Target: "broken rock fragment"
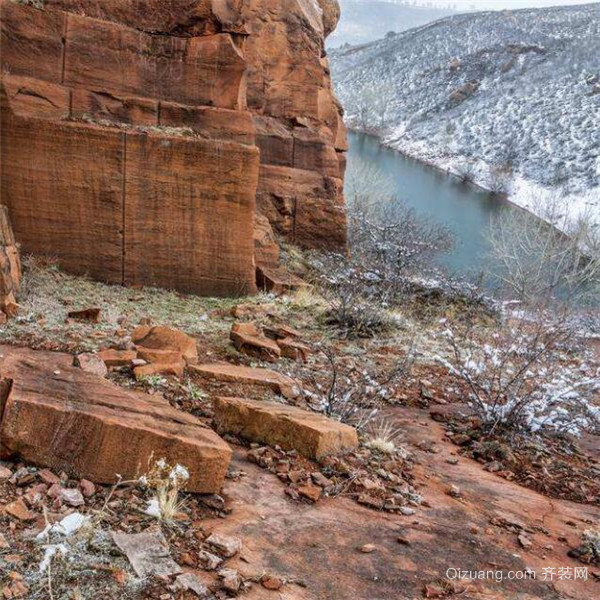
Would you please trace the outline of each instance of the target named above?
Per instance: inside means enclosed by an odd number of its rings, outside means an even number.
[[[134,367],[134,377],[138,380],[151,376],[158,375],[171,375],[179,378],[183,376],[184,366],[184,362],[168,363],[147,364]]]
[[[98,483],[114,483],[118,473],[125,479],[135,479],[142,474],[153,457],[163,457],[171,464],[182,464],[188,469],[190,477],[186,484],[187,491],[201,493],[217,493],[222,486],[231,456],[231,449],[216,433],[191,415],[173,408],[164,399],[147,394],[126,390],[73,366],[71,355],[4,346],[0,346],[0,373],[13,382],[8,392],[0,425],[0,459],[11,459],[17,456],[30,463]]]
[[[135,329],[132,335],[132,341],[139,347],[150,350],[175,351],[184,359],[187,364],[195,364],[198,357],[196,343],[195,339],[181,331],[164,326],[156,326],[152,327],[144,325]]]
[[[107,375],[108,371],[107,366],[99,355],[91,353],[83,353],[76,356],[75,357],[73,362],[74,366],[78,367],[87,372],[103,377]]]
[[[306,287],[306,283],[298,277],[290,273],[283,267],[270,268],[270,267],[261,266],[257,268],[257,284],[259,289],[276,294],[283,294],[291,291],[295,291],[303,287]]]
[[[216,533],[212,533],[206,540],[206,543],[213,547],[223,556],[227,558],[232,557],[240,551],[242,547],[242,543],[240,539],[225,535]]]
[[[213,402],[216,424],[219,431],[239,435],[248,440],[273,446],[278,445],[287,450],[296,450],[307,458],[318,459],[326,455],[337,454],[350,451],[358,447],[358,437],[354,428],[310,411],[274,402],[260,401],[238,398],[216,397]]]
[[[167,541],[160,531],[131,534],[112,532],[113,541],[127,557],[138,577],[144,578],[154,576],[168,576],[181,573],[181,567],[171,558]]]
[[[292,379],[271,369],[257,368],[242,366],[222,362],[218,363],[203,364],[191,367],[192,372],[204,378],[220,381],[258,385],[270,388],[277,393],[289,399],[297,397],[299,393],[298,387]]]
[[[233,324],[230,334],[230,338],[238,351],[265,361],[274,362],[279,358],[281,351],[277,343],[263,335],[256,325],[252,323],[238,322]]]
[[[18,306],[16,302],[16,298],[19,291],[21,278],[21,268],[18,248],[16,244],[11,224],[6,206],[0,206],[0,323],[5,323],[8,317],[12,317],[16,315],[18,311]]]
[[[124,367],[131,367],[132,362],[137,356],[135,351],[129,350],[106,349],[98,352],[97,355],[105,364],[107,368]]]
[[[288,358],[294,360],[300,360],[305,363],[310,353],[310,348],[309,346],[290,337],[287,337],[276,341],[280,349],[282,357]]]
[[[92,307],[94,308],[89,308],[78,310],[68,312],[68,318],[74,320],[95,323],[100,323],[101,309],[97,307]]]

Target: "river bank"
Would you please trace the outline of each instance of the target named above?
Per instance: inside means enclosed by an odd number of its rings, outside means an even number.
[[[348,127],[349,131],[375,138],[380,145],[456,179],[460,182],[491,194],[498,200],[502,200],[543,220],[565,233],[569,234],[578,223],[584,221],[593,227],[600,227],[600,188],[589,190],[585,193],[567,194],[559,188],[549,188],[523,177],[517,173],[508,174],[501,190],[495,189],[490,183],[492,169],[485,161],[478,159],[470,160],[468,178],[464,172],[465,157],[439,154],[421,141],[413,142],[401,136],[396,136],[392,133],[384,134],[380,131],[364,131],[350,123]]]

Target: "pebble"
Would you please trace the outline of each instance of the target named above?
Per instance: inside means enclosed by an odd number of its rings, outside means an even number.
[[[453,484],[448,492],[448,493],[451,497],[458,498],[462,497],[461,496],[461,491],[459,487]]]
[[[531,540],[525,535],[521,533],[518,537],[519,544],[524,548],[529,548],[533,545]]]
[[[279,578],[274,576],[264,575],[261,579],[261,585],[266,589],[275,591],[280,589],[283,585],[283,581]]]
[[[207,544],[217,549],[220,554],[228,558],[232,557],[240,551],[242,547],[242,543],[240,539],[215,533],[212,533],[206,540]]]
[[[216,570],[221,564],[223,562],[221,558],[210,552],[204,550],[200,550],[198,554],[198,560],[205,570]]]
[[[234,569],[225,568],[219,571],[218,574],[222,581],[223,588],[228,591],[234,593],[238,592],[242,583],[242,579],[238,571]]]
[[[369,544],[371,543],[367,544],[366,544],[361,547],[360,550],[363,553],[372,553],[376,548],[374,544]]]
[[[75,488],[61,488],[58,497],[66,504],[73,507],[81,506],[85,503],[84,498],[80,490]]]

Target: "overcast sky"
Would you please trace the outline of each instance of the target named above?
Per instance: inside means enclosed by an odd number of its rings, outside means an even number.
[[[471,10],[475,9],[480,10],[511,9],[549,6],[572,5],[591,3],[592,1],[596,2],[599,0],[417,0],[418,3],[423,5],[432,4],[443,6],[454,5],[460,10]]]

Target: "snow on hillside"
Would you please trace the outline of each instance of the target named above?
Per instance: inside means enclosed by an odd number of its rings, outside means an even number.
[[[388,145],[498,191],[506,191],[515,202],[530,208],[540,194],[565,195],[577,212],[594,213],[600,223],[600,3],[581,6],[457,15],[368,44],[330,51],[330,62],[337,93],[345,108],[349,126],[378,133]]]
[[[341,19],[336,29],[330,36],[327,42],[329,47],[334,47],[346,44],[361,44],[373,41],[382,37],[390,31],[399,32],[431,22],[454,13],[452,10],[435,7],[427,7],[412,5],[407,1],[399,0],[339,0],[341,11]]]

